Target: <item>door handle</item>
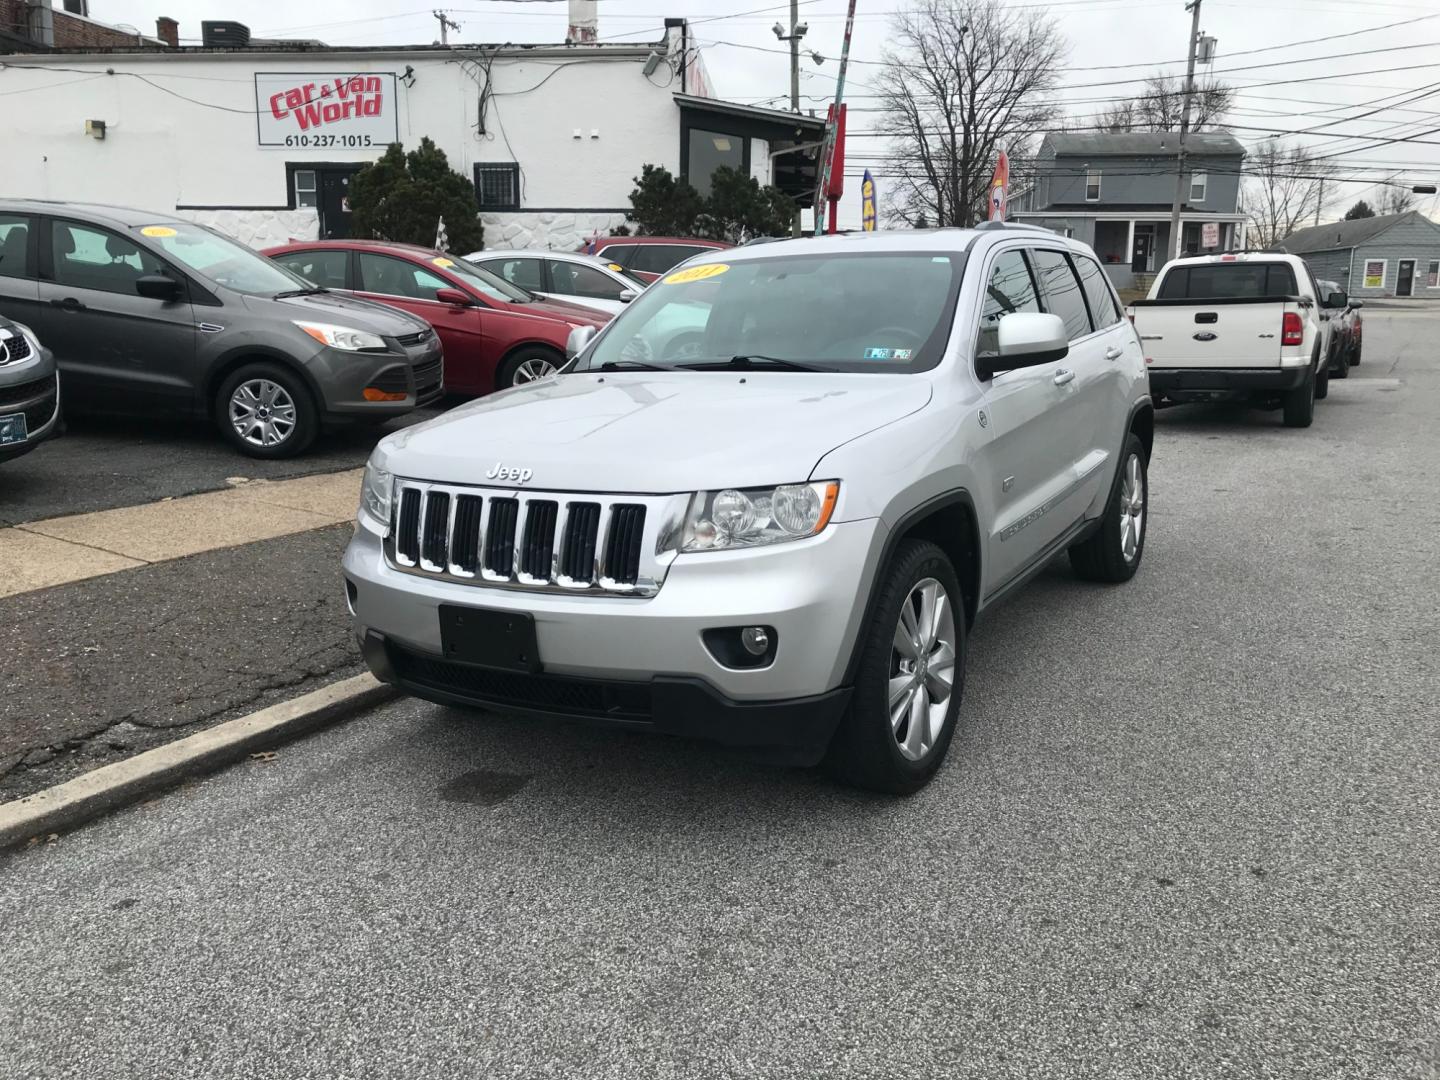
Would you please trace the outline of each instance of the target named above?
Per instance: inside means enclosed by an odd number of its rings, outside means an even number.
[[[1122,354],[1122,349],[1114,346],[1111,346],[1106,348],[1105,357],[1109,360],[1117,360]]]
[[[1073,380],[1075,376],[1073,371],[1068,369],[1059,369],[1052,380],[1054,385],[1058,386],[1062,386],[1067,384]]]
[[[61,299],[53,299],[48,302],[51,306],[70,311],[78,311],[85,310],[85,305],[80,301],[73,297],[68,297]]]

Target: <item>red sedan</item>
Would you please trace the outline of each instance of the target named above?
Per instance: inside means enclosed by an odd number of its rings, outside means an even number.
[[[344,291],[416,314],[434,326],[444,346],[446,390],[461,394],[480,395],[551,375],[564,363],[566,340],[573,329],[581,325],[604,326],[609,315],[559,300],[541,299],[455,256],[408,245],[355,240],[292,243],[267,249],[263,253],[317,286]]]

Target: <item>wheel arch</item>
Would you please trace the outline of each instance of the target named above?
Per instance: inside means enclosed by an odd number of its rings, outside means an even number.
[[[1132,408],[1126,432],[1135,434],[1144,446],[1147,464],[1152,456],[1154,433],[1154,421],[1155,413],[1153,402],[1147,400],[1135,404]]]
[[[317,415],[324,414],[324,398],[317,383],[308,371],[291,356],[280,350],[263,346],[250,346],[235,349],[225,354],[214,363],[205,379],[203,408],[204,414],[213,420],[216,414],[218,392],[226,379],[236,371],[250,363],[275,363],[299,377],[312,399]]]
[[[861,623],[846,666],[844,685],[853,685],[864,644],[864,628],[873,616],[883,572],[901,543],[908,539],[925,540],[936,544],[950,559],[962,587],[967,631],[973,624],[978,610],[982,552],[977,515],[973,499],[967,489],[959,488],[925,500],[902,516],[887,535],[869,585]]]

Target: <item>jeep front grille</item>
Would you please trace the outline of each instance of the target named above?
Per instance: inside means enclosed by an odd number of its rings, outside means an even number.
[[[623,496],[624,500],[595,494],[535,492],[465,487],[399,479],[395,482],[391,526],[385,544],[387,562],[399,571],[474,585],[567,593],[586,592],[648,597],[657,592],[674,554],[673,545],[689,496]]]

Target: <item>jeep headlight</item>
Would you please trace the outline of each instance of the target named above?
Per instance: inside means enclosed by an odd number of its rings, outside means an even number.
[[[384,529],[388,529],[391,516],[391,504],[393,484],[393,474],[376,466],[372,461],[366,465],[362,486],[361,503],[362,512],[370,516]]]
[[[829,524],[839,492],[839,481],[822,481],[764,488],[730,489],[697,493],[691,497],[681,541],[681,551],[689,552],[730,549],[763,545],[800,539],[818,534]]]

